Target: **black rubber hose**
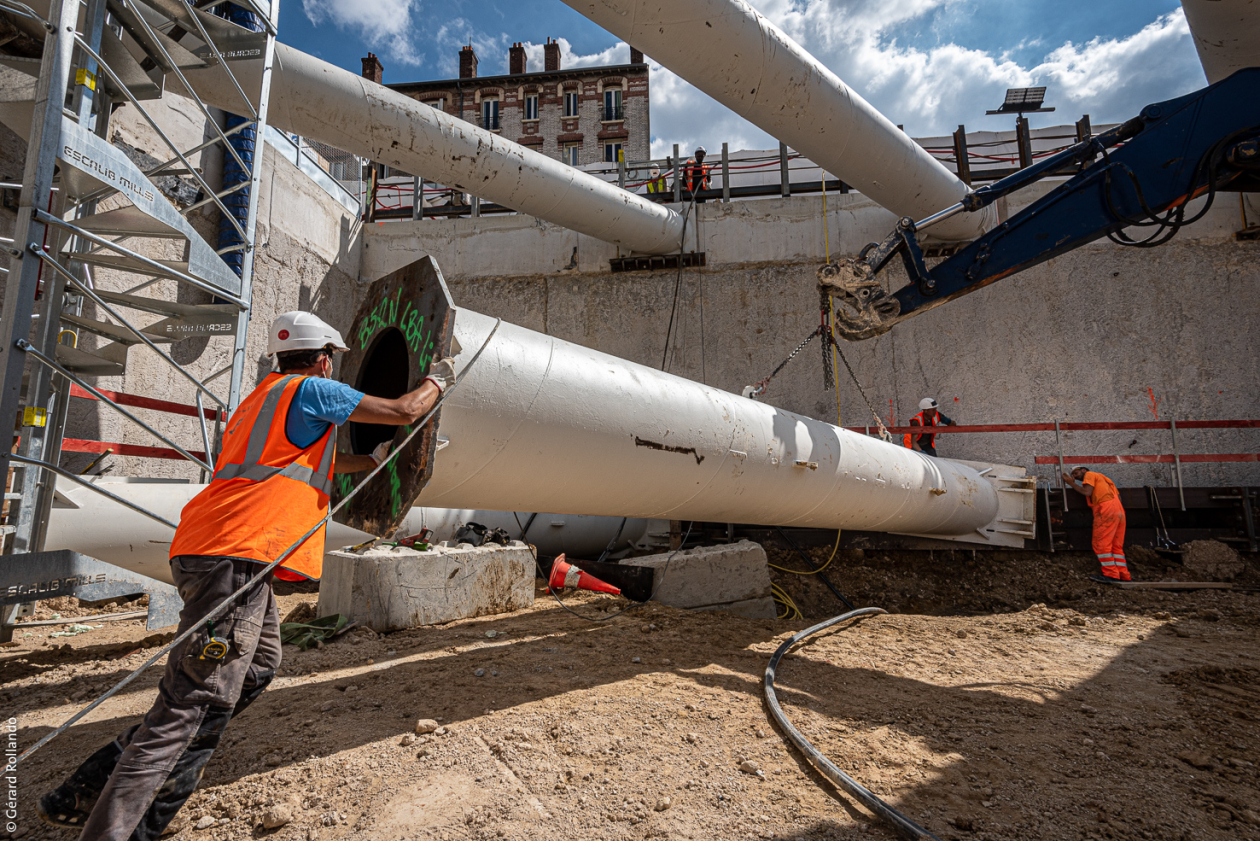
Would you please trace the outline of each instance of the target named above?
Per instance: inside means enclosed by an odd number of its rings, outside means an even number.
[[[870,607],[850,611],[799,632],[781,645],[771,657],[764,674],[764,692],[771,716],[787,737],[821,773],[840,789],[857,800],[880,818],[894,827],[901,835],[914,841],[925,839],[940,841],[937,837],[885,802],[840,769],[810,743],[788,720],[777,699],[774,684],[778,664],[791,648],[806,638],[847,620],[886,613],[882,608]]]

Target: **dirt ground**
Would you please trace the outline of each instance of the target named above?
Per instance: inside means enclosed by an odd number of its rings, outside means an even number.
[[[746,619],[647,606],[600,625],[574,618],[542,592],[531,610],[378,636],[366,630],[305,654],[286,646],[283,670],[268,692],[231,726],[200,787],[174,825],[177,839],[602,839],[881,839],[895,836],[817,774],[767,721],[761,686],[767,659],[782,640],[811,623]],[[821,634],[788,656],[778,670],[779,697],[792,721],[834,762],[943,839],[1259,839],[1260,593],[1119,591],[1087,580],[1095,562],[1083,555],[844,552],[827,571],[835,587],[858,605],[880,605],[894,612]],[[0,649],[0,707],[17,721],[19,746],[27,746],[151,654],[169,635],[148,635],[139,621],[127,621],[52,640],[47,627],[18,631],[13,645]],[[34,800],[149,707],[159,674],[154,669],[18,769],[18,838],[71,839],[74,833],[44,827],[34,818]],[[815,578],[774,573],[806,615],[815,620],[842,612],[840,601]],[[617,598],[584,595],[565,598],[581,614],[598,618],[621,604]],[[1168,578],[1168,569],[1134,563],[1136,577]],[[1253,557],[1237,583],[1255,588],[1260,577]],[[416,737],[417,719],[436,719],[443,729]],[[283,595],[282,613],[315,596]],[[790,555],[771,549],[772,562],[795,566]]]

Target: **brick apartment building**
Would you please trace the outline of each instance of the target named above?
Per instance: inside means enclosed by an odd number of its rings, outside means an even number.
[[[544,46],[545,70],[528,73],[525,48],[518,42],[509,49],[509,74],[485,77],[477,76],[478,57],[470,45],[459,51],[459,79],[388,84],[390,88],[447,113],[462,118],[548,156],[576,166],[599,162],[616,162],[620,153],[626,161],[646,161],[650,155],[649,89],[648,68],[640,52],[632,48],[630,65],[560,69],[561,45],[549,38]],[[376,56],[370,53],[363,60],[363,76],[381,84],[384,69]]]

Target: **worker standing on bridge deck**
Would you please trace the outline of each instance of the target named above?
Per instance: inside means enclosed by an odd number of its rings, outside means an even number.
[[[269,335],[268,356],[275,356],[280,371],[267,375],[230,417],[212,480],[183,510],[170,552],[171,573],[183,602],[178,632],[202,623],[200,630],[171,651],[155,702],[143,720],[88,758],[61,786],[40,798],[37,811],[42,819],[59,827],[82,828],[81,841],[156,841],[193,792],[229,721],[258,697],[272,680],[282,658],[277,611],[269,576],[240,597],[223,617],[207,623],[202,618],[326,517],[334,473],[352,473],[372,469],[388,454],[389,442],[380,444],[371,455],[336,454],[336,427],[348,421],[399,426],[416,423],[455,380],[452,359],[438,360],[417,389],[394,400],[367,395],[331,379],[333,354],[347,350],[340,333],[312,314],[292,311],[276,318]],[[275,575],[287,580],[318,579],[322,571],[325,531],[319,530],[286,559]]]
[[[689,191],[696,203],[704,203],[705,198],[695,197],[696,192],[709,189],[710,185],[709,167],[704,162],[706,155],[705,147],[701,146],[695,150],[693,159],[687,162],[685,169],[686,181]]]
[[[931,397],[922,399],[919,404],[920,412],[910,420],[909,425],[924,427],[947,426],[955,426],[956,422],[939,413],[938,402]],[[915,434],[906,433],[903,438],[903,445],[908,448],[920,451],[933,457],[937,455],[934,444],[936,435],[932,433]]]
[[[666,181],[658,166],[652,166],[650,170],[649,179],[647,182],[647,193],[650,195],[664,195],[667,191],[667,186]]]
[[[1064,481],[1085,496],[1093,512],[1092,547],[1100,562],[1103,576],[1125,582],[1131,580],[1123,548],[1126,524],[1126,515],[1119,498],[1118,490],[1112,481],[1100,473],[1089,471],[1084,467],[1077,467],[1070,474],[1063,474]]]

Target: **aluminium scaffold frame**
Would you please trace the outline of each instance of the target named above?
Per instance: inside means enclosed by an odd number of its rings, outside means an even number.
[[[115,499],[114,495],[58,465],[73,383],[198,466],[204,479],[212,469],[219,431],[241,396],[255,254],[254,241],[279,0],[202,0],[43,0],[47,11],[13,0],[0,0],[0,13],[44,41],[22,184],[1,185],[21,191],[13,240],[0,240],[9,258],[0,333],[0,417],[13,418],[18,430],[16,450],[0,449],[0,476],[11,477],[0,535],[7,556],[0,561],[0,642],[9,639],[19,611],[39,598],[76,594],[95,599],[145,591],[169,603],[170,585],[101,571],[101,562],[72,553],[41,552],[58,475]],[[142,344],[195,389],[197,428],[205,458],[199,458],[84,379],[125,372],[128,347]],[[143,103],[161,98],[169,76],[205,121],[208,139],[184,150]],[[129,105],[166,148],[164,162],[143,169],[109,139],[110,115],[119,105]],[[202,379],[158,346],[164,342],[202,336],[232,337],[231,362]],[[218,65],[239,95],[240,122],[225,129],[219,113],[201,100],[183,70]],[[218,149],[245,177],[217,190],[190,158]],[[216,207],[229,230],[228,244],[215,249],[190,225],[187,215],[206,206]],[[212,294],[212,304],[191,304],[162,298],[136,294],[162,281]],[[196,186],[198,197],[182,207],[165,196],[153,179],[184,175]],[[144,239],[185,239],[185,260],[157,259],[142,252]],[[264,59],[255,99],[231,70],[233,61]],[[93,268],[137,276],[137,282],[121,292],[103,289],[93,280]],[[120,308],[167,316],[163,321],[142,328]],[[107,343],[95,354],[78,348],[81,333],[92,333]],[[228,373],[227,394],[220,396],[209,384]],[[94,304],[98,319],[107,315],[113,322],[84,318],[84,303]],[[209,401],[217,429],[212,437],[203,407]],[[224,13],[247,13],[244,27],[229,21]],[[253,152],[234,148],[252,132]],[[240,253],[239,276],[224,258]],[[170,526],[158,514],[140,512]]]

